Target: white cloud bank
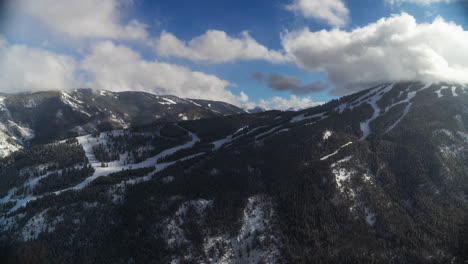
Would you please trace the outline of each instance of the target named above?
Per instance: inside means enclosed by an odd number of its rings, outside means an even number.
[[[120,9],[128,0],[121,1],[115,0],[17,0],[14,4],[12,13],[34,17],[56,32],[62,33],[75,38],[96,38],[117,39],[147,41],[148,35],[145,25],[134,19],[125,25],[121,24],[121,14]]]
[[[115,91],[144,91],[159,94],[168,94],[182,97],[220,100],[232,103],[236,103],[247,100],[244,95],[236,96],[225,88],[230,85],[230,83],[215,76],[206,74],[201,72],[194,72],[185,67],[156,61],[149,61],[145,60],[137,53],[128,47],[121,45],[116,45],[108,40],[95,45],[91,53],[83,61],[81,65],[82,69],[91,74],[92,78],[91,87],[99,89],[103,89]]]
[[[428,24],[418,24],[412,16],[405,13],[381,19],[375,23],[349,31],[345,31],[337,29],[312,32],[308,29],[285,33],[282,37],[282,43],[286,51],[299,67],[312,71],[320,71],[326,73],[330,82],[336,85],[334,93],[339,95],[346,94],[381,83],[391,81],[415,80],[430,81],[444,81],[468,83],[468,51],[467,47],[468,39],[468,33],[462,27],[439,18]]]
[[[61,55],[38,48],[33,48],[23,45],[9,45],[6,41],[2,40],[0,35],[0,92],[14,93],[19,92],[53,90],[65,90],[77,86],[79,82],[75,78],[75,74],[77,67],[75,59],[69,56]]]
[[[340,27],[344,26],[348,23],[349,17],[349,11],[346,6],[342,0],[295,0],[292,4],[286,6],[286,9],[304,17],[308,19],[314,19],[332,26],[336,27]]]
[[[82,61],[78,62],[72,57],[37,48],[21,45],[10,45],[0,38],[0,92],[13,93],[31,91],[58,90],[67,90],[82,87],[86,85],[93,88],[114,91],[144,91],[157,94],[168,94],[183,97],[207,99],[224,101],[239,105],[248,100],[248,96],[242,92],[237,96],[226,89],[230,83],[215,76],[191,70],[185,67],[161,62],[144,60],[138,53],[123,45],[116,45],[110,41],[101,42],[95,45],[92,50]],[[86,84],[78,78],[79,73],[86,73],[91,77]]]
[[[244,31],[239,38],[232,37],[228,35],[223,31],[215,30],[208,30],[206,33],[195,38],[186,43],[180,40],[172,34],[167,32],[162,32],[156,43],[156,51],[159,56],[168,57],[177,57],[189,59],[194,61],[214,63],[222,63],[240,60],[264,60],[276,63],[283,62],[287,60],[284,55],[277,51],[271,50],[260,44],[250,36],[248,32]]]
[[[397,5],[405,3],[410,3],[414,4],[425,5],[425,6],[437,3],[450,3],[455,1],[457,0],[384,0],[387,2],[393,5]]]

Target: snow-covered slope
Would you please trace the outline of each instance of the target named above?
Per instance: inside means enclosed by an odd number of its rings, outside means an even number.
[[[241,109],[227,103],[203,100],[194,100],[181,98],[173,96],[163,96],[140,92],[123,92],[95,91],[88,89],[79,89],[74,91],[64,92],[43,92],[5,95],[0,95],[0,157],[4,157],[28,144],[44,143],[52,140],[87,134],[105,130],[126,128],[132,125],[140,125],[155,122],[164,122],[192,120],[243,113]]]
[[[0,218],[1,234],[15,240],[29,254],[36,252],[34,245],[45,243],[55,250],[42,258],[46,261],[59,257],[67,262],[192,263],[384,263],[391,259],[399,263],[461,263],[467,251],[461,241],[468,239],[466,227],[468,204],[468,89],[460,84],[405,82],[380,85],[320,106],[295,112],[271,111],[246,115],[220,116],[210,119],[153,125],[144,125],[81,136],[52,144],[24,149],[0,164]],[[92,110],[85,107],[88,98],[70,95],[63,98],[80,116],[92,115]],[[152,97],[160,106],[173,107],[184,102],[203,108],[211,107],[200,101],[168,97]],[[113,93],[101,92],[102,97],[123,97]]]

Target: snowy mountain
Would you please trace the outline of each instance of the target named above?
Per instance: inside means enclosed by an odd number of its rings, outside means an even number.
[[[146,124],[157,121],[162,122],[200,119],[205,118],[243,113],[241,109],[227,103],[201,100],[193,100],[180,98],[173,96],[161,96],[140,92],[124,92],[94,91],[90,89],[79,89],[67,93],[63,92],[42,92],[10,95],[0,94],[0,158],[28,144],[45,143],[52,140],[87,134],[105,130],[126,128],[130,126]]]
[[[261,107],[257,106],[256,107],[249,109],[245,110],[249,113],[259,113],[267,111],[267,110]]]
[[[433,84],[404,82],[380,85],[320,106],[296,112],[271,111],[254,114],[242,114],[194,120],[141,125],[25,148],[0,161],[0,217],[2,257],[11,262],[25,256],[33,256],[43,262],[148,263],[386,263],[390,260],[396,263],[463,263],[468,257],[468,217],[468,86],[441,83]],[[193,101],[203,107],[210,107],[202,101]]]

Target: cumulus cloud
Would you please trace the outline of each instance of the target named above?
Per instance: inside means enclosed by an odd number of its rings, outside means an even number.
[[[304,17],[308,19],[314,19],[332,26],[337,27],[345,26],[349,19],[349,11],[342,0],[296,0],[291,4],[286,6],[286,9]]]
[[[83,61],[81,65],[82,69],[90,73],[92,80],[91,87],[115,91],[127,91],[131,90],[151,92],[157,94],[169,94],[182,97],[208,99],[225,101],[235,104],[247,101],[248,97],[242,92],[238,97],[225,88],[230,85],[230,83],[215,76],[193,71],[185,67],[175,65],[156,61],[149,61],[145,60],[137,53],[128,47],[121,45],[116,45],[110,41],[105,41],[95,45],[91,53]]]
[[[165,57],[177,57],[184,58],[195,61],[213,63],[221,63],[239,60],[264,60],[277,63],[286,61],[286,57],[278,51],[270,50],[253,39],[247,31],[242,32],[239,38],[228,36],[225,31],[213,30],[208,30],[206,33],[191,40],[187,43],[179,39],[174,35],[168,32],[163,31],[156,42],[156,51],[158,55]]]
[[[200,72],[192,71],[188,68],[172,64],[145,60],[133,50],[123,45],[116,45],[110,41],[100,42],[94,46],[90,54],[85,55],[83,61],[77,61],[72,57],[37,48],[24,45],[9,45],[0,35],[0,92],[10,93],[52,90],[67,90],[87,86],[96,89],[102,89],[114,91],[144,91],[157,94],[168,94],[182,97],[206,99],[223,101],[239,105],[247,103],[250,98],[243,92],[236,96],[227,89],[230,83],[215,76]],[[86,74],[89,79],[85,82],[79,79],[79,73]]]
[[[315,102],[309,97],[299,97],[295,95],[291,95],[289,98],[285,98],[276,96],[268,99],[261,99],[258,104],[252,104],[248,105],[248,109],[252,109],[257,106],[258,106],[267,110],[298,110],[312,107],[317,106],[323,104],[322,102]]]
[[[19,0],[15,2],[13,12],[33,17],[40,21],[56,32],[62,33],[75,38],[96,38],[119,39],[147,41],[148,35],[145,25],[136,20],[133,20],[126,24],[121,24],[121,19],[120,8],[127,1],[109,0],[81,0],[77,1],[73,0]]]
[[[75,87],[80,84],[75,77],[77,65],[76,61],[71,57],[58,54],[38,48],[35,48],[24,45],[10,45],[4,40],[0,39],[0,92],[13,93],[31,91],[58,90],[63,90]]]
[[[283,75],[276,73],[272,73],[274,74],[270,74],[267,80],[267,83],[270,88],[276,91],[289,91],[293,93],[298,95],[324,91],[328,88],[328,85],[320,81],[315,82],[310,84],[305,84],[300,80],[293,76]]]
[[[456,1],[457,0],[384,0],[387,2],[393,5],[403,4],[404,3],[408,3],[424,5],[430,5],[434,3],[448,3]]]
[[[436,18],[432,23],[420,24],[410,15],[404,13],[381,19],[376,22],[349,32],[337,29],[312,32],[308,29],[287,33],[282,36],[282,43],[285,49],[298,66],[308,70],[326,72],[329,81],[335,85],[334,93],[339,95],[346,94],[383,82],[411,80],[433,81],[468,82],[468,50],[465,45],[468,41],[468,31],[453,23],[445,21],[441,18]]]

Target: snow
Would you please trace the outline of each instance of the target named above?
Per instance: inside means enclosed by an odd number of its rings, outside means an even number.
[[[276,239],[272,233],[272,226],[271,221],[275,214],[270,199],[259,195],[248,197],[247,205],[243,211],[242,224],[240,231],[234,238],[227,235],[222,235],[206,238],[203,247],[205,255],[209,256],[209,263],[245,263],[249,264],[266,263],[275,263],[279,254]],[[256,235],[262,246],[255,248],[252,247]],[[209,252],[214,252],[214,254],[209,254]]]
[[[331,167],[333,168],[337,166],[342,163],[347,162],[353,158],[355,156],[351,155],[349,156],[348,156],[332,164]]]
[[[1,199],[0,200],[0,204],[4,204],[10,201],[12,196],[16,192],[17,188],[13,187],[15,188],[10,189],[7,194],[6,196]]]
[[[188,120],[188,117],[181,113],[177,116],[180,118],[185,121]]]
[[[458,95],[456,92],[456,88],[458,87],[454,86],[453,86],[451,87],[452,95],[455,97],[459,96]]]
[[[49,222],[47,222],[47,214],[48,208],[40,213],[37,214],[28,220],[21,231],[21,236],[23,241],[27,241],[36,240],[40,234],[46,232],[50,233],[55,231],[55,226],[60,223],[64,220],[62,216],[55,217],[54,219],[49,219]]]
[[[176,102],[170,99],[163,97],[162,98],[162,99],[167,102],[159,103],[164,105],[169,104],[167,105],[177,104]]]
[[[362,131],[363,136],[362,134],[361,140],[365,140],[371,133],[370,123],[376,119],[380,116],[381,110],[377,103],[383,96],[385,94],[389,92],[393,88],[395,84],[390,84],[383,89],[378,92],[375,93],[372,97],[367,100],[367,102],[374,110],[373,114],[371,118],[360,123],[360,127]]]
[[[310,119],[316,118],[320,117],[321,119],[322,120],[326,118],[327,116],[324,115],[326,114],[324,111],[323,113],[315,114],[310,116],[306,116],[305,117],[306,113],[304,113],[300,115],[293,117],[290,121],[290,123],[295,123]]]
[[[350,179],[350,178],[355,172],[356,171],[346,169],[339,166],[342,163],[349,161],[352,157],[353,156],[350,156],[331,165],[332,171],[332,172],[335,176],[335,180],[339,190],[344,193],[344,189],[342,185],[342,184]]]
[[[0,116],[6,119],[5,120],[4,123],[0,123],[0,158],[5,157],[16,151],[20,150],[22,148],[21,144],[23,144],[25,140],[31,140],[34,136],[34,131],[26,127],[20,125],[12,121],[7,119],[11,118],[11,114],[3,101],[7,98],[0,96]],[[19,133],[19,135],[14,135],[15,133]]]
[[[1,112],[6,111],[8,111],[7,107],[5,105],[4,100],[7,98],[0,96],[0,110]]]
[[[372,178],[369,173],[364,173],[363,176],[363,181],[367,183],[373,184]]]
[[[137,179],[128,180],[122,184],[136,184],[142,182],[151,180],[155,174],[180,161],[183,161],[197,157],[205,153],[201,153],[185,157],[175,161],[162,163],[156,163],[161,158],[173,154],[179,150],[193,147],[194,144],[200,140],[197,135],[187,130],[191,138],[189,142],[163,151],[157,155],[137,164],[124,165],[121,160],[109,163],[108,162],[109,167],[102,168],[101,163],[96,158],[92,149],[93,144],[97,143],[98,138],[95,138],[91,135],[83,136],[77,138],[83,148],[91,166],[93,166],[95,170],[94,174],[75,186],[54,192],[53,194],[57,195],[70,190],[80,190],[84,188],[99,177],[108,175],[112,173],[122,171],[122,170],[143,168],[155,166],[155,170],[148,175]],[[28,195],[22,198],[23,199],[16,200],[16,205],[8,212],[13,212],[30,202],[51,194],[50,193],[39,196]],[[11,201],[11,195],[7,196],[1,200],[3,203]],[[115,136],[124,132],[121,130],[111,131]],[[102,133],[99,138],[103,137],[107,133]],[[35,180],[31,182],[31,184],[34,184]]]
[[[25,139],[26,140],[30,140],[34,138],[35,136],[34,131],[31,129],[27,127],[22,126],[10,120],[8,121],[11,128],[15,128],[20,134],[20,138],[17,138],[19,141],[23,143]]]
[[[231,142],[235,139],[241,135],[238,134],[247,128],[249,127],[247,126],[245,126],[241,128],[237,130],[237,131],[230,135],[225,138],[209,143],[214,145],[213,151],[214,149],[214,151],[218,150],[224,145]],[[250,130],[249,132],[251,132]]]
[[[443,96],[442,91],[449,88],[448,86],[443,86],[438,90],[434,92],[437,94],[438,98],[444,97]]]
[[[218,150],[224,145],[231,142],[233,138],[232,137],[234,136],[230,135],[225,138],[211,143],[211,144],[215,145],[214,146],[213,150],[215,151]]]
[[[324,140],[328,140],[332,135],[332,132],[328,130],[326,130],[323,135],[322,139]]]
[[[90,163],[95,169],[95,173],[84,181],[74,187],[69,189],[78,190],[82,189],[97,178],[103,176],[116,172],[123,170],[134,169],[149,167],[154,166],[158,167],[157,163],[158,159],[171,155],[178,151],[182,149],[190,148],[194,146],[196,142],[200,140],[197,135],[189,131],[187,131],[191,137],[190,141],[182,145],[171,148],[163,151],[157,155],[139,163],[126,165],[122,165],[121,160],[109,163],[108,162],[108,167],[101,167],[101,162],[98,161],[95,156],[92,149],[93,145],[92,142],[96,142],[91,135],[76,138],[83,147]],[[161,163],[160,167],[164,165]]]
[[[188,242],[185,233],[184,229],[182,227],[185,221],[186,214],[190,206],[200,217],[204,212],[206,208],[212,205],[212,201],[201,199],[197,200],[193,200],[185,202],[180,206],[173,216],[163,221],[164,225],[163,236],[164,236],[169,248],[173,249],[183,245]]]
[[[368,207],[365,207],[364,210],[366,222],[371,226],[374,226],[376,222],[376,214],[371,211]]]
[[[344,148],[349,145],[353,144],[353,142],[349,142],[345,144],[338,148],[339,149],[334,152],[321,158],[320,160],[322,161],[326,160],[331,157],[337,154],[338,154],[339,151],[343,148]]]
[[[397,126],[401,121],[409,112],[410,108],[412,107],[412,103],[408,103],[405,108],[403,112],[403,113],[400,118],[391,125],[386,131],[386,133],[388,132]]]
[[[265,132],[261,133],[260,134],[255,136],[255,141],[257,142],[259,138],[265,137],[274,132],[278,130],[281,126],[276,126]]]
[[[411,101],[416,95],[419,92],[428,88],[433,84],[431,82],[420,89],[416,91],[410,92],[408,93],[406,98],[403,100],[393,104],[392,105],[387,107],[385,111],[387,112],[389,110],[395,106],[403,103],[407,103],[407,104],[403,112],[403,113],[398,120],[397,120],[387,129],[385,133],[387,133],[398,125],[409,112],[413,104]]]
[[[460,126],[464,126],[464,121],[463,123],[462,116],[460,115],[455,115],[454,117],[457,122]]]
[[[374,96],[378,94],[379,93],[381,88],[386,86],[379,86],[377,87],[372,89],[367,93],[366,93],[352,102],[350,103],[347,102],[343,103],[336,108],[335,111],[338,111],[340,114],[344,112],[344,110],[348,109],[352,109],[351,110],[367,102],[367,101],[370,96]]]
[[[185,100],[199,107],[201,107],[203,106],[189,99],[185,98]]]
[[[169,183],[173,182],[175,178],[172,176],[168,176],[166,177],[161,179],[162,182],[165,183]]]
[[[85,112],[79,104],[84,104],[83,102],[75,98],[64,92],[62,92],[61,95],[61,100],[66,104],[72,107],[74,110],[84,114],[88,116],[92,116],[89,113]]]
[[[270,234],[269,233],[271,226],[271,219],[267,215],[271,216],[275,214],[271,206],[271,202],[267,201],[262,201],[262,196],[254,196],[249,198],[243,213],[242,226],[240,231],[233,244],[234,252],[242,252],[242,257],[238,259],[240,263],[253,263],[251,264],[261,263],[262,259],[270,258],[266,263],[270,263],[278,253],[278,251],[275,245],[269,245],[269,248],[265,250],[261,248],[252,249],[247,253],[247,247],[252,247],[254,238],[253,234],[258,233],[260,242],[266,239]]]
[[[31,218],[25,225],[22,230],[22,237],[23,241],[28,241],[37,239],[40,234],[46,231],[46,226],[45,219],[47,211],[48,210],[45,210]]]
[[[448,137],[453,138],[453,134],[450,130],[446,129],[441,129],[434,131],[437,133],[442,133],[448,136]]]
[[[6,157],[7,156],[14,152],[22,148],[21,147],[19,144],[11,142],[10,136],[9,136],[2,131],[0,125],[0,158]]]
[[[37,104],[33,99],[30,99],[24,103],[24,107],[27,108],[34,108],[38,105]]]

